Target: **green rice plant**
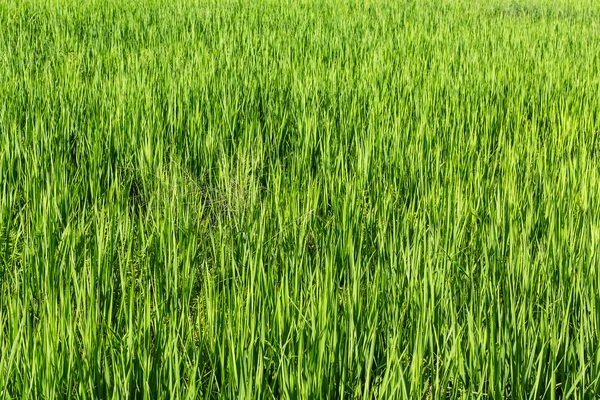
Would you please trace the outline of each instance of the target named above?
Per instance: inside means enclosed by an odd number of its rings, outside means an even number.
[[[125,398],[343,398],[404,399],[515,398],[588,399],[600,396],[600,193],[600,4],[590,0],[447,1],[335,0],[324,1],[98,0],[8,0],[0,3],[0,399]]]

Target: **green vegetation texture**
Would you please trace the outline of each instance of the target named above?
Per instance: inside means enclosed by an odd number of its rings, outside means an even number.
[[[598,398],[600,392],[600,5],[597,1],[291,0],[224,1],[192,0],[6,0],[0,2],[0,399],[323,398],[432,399],[445,398]]]

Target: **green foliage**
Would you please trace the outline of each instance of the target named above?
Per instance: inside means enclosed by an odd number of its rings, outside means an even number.
[[[600,193],[600,6],[591,1],[403,1],[381,0],[280,1],[132,0],[122,1],[11,0],[0,2],[0,398],[292,398],[592,398],[600,395]]]

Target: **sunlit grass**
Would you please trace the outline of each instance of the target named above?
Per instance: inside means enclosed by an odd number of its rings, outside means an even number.
[[[600,395],[600,244],[600,4],[590,1],[345,1],[128,1],[11,0],[0,3],[0,398],[147,398],[593,398]]]

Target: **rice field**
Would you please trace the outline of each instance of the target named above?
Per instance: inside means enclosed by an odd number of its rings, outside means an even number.
[[[323,0],[106,0],[6,0],[0,2],[0,399],[272,399],[489,399],[600,399],[600,3],[590,0]]]

